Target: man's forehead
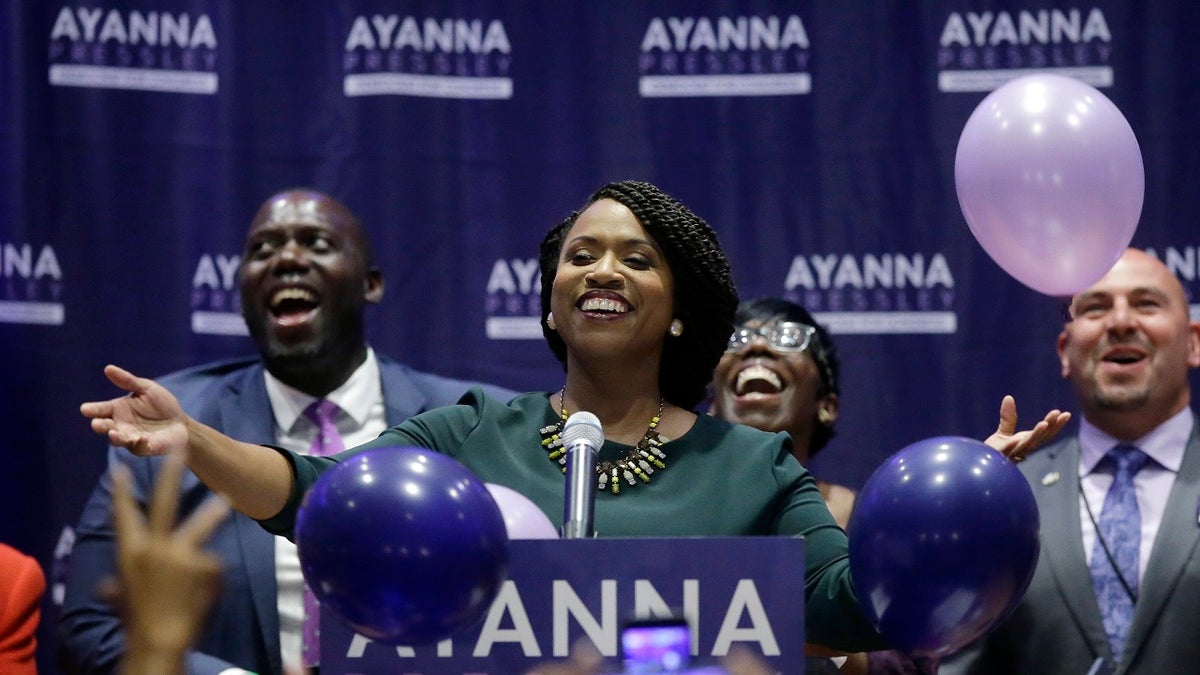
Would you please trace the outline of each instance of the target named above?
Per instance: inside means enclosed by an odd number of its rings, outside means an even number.
[[[1140,284],[1139,285],[1121,286],[1117,285],[1092,288],[1075,296],[1074,300],[1075,304],[1082,300],[1110,298],[1124,296],[1147,295],[1158,295],[1167,296],[1166,289],[1156,285]]]
[[[322,201],[311,197],[299,197],[294,195],[282,197],[271,202],[268,211],[268,216],[266,220],[276,222],[286,222],[309,223],[327,220],[326,208],[322,208]]]
[[[309,228],[336,231],[356,236],[356,227],[352,219],[326,200],[312,199],[281,199],[271,203],[266,212],[261,214],[251,228],[250,233],[266,230],[285,229],[291,227]]]
[[[1139,292],[1156,292],[1169,294],[1176,288],[1182,291],[1180,283],[1173,273],[1155,258],[1139,251],[1130,251],[1121,257],[1109,272],[1094,285],[1080,293],[1078,297],[1093,296],[1098,294],[1115,295],[1126,295]]]

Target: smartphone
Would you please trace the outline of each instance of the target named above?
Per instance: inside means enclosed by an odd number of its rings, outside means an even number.
[[[631,675],[680,672],[687,668],[690,659],[691,633],[688,622],[682,617],[638,619],[627,622],[622,629],[620,640],[622,658],[626,674]]]

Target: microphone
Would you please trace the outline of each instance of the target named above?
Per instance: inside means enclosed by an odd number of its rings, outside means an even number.
[[[566,484],[562,533],[563,538],[590,538],[594,536],[593,516],[596,490],[595,463],[597,451],[604,441],[604,434],[599,419],[591,412],[581,411],[570,415],[563,428],[562,435],[563,444],[566,450]]]

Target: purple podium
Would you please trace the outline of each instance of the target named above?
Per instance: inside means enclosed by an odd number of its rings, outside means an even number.
[[[566,658],[573,643],[589,639],[606,658],[609,672],[621,672],[618,634],[627,620],[683,614],[692,628],[692,668],[713,665],[736,644],[759,654],[782,674],[804,673],[804,540],[786,537],[723,537],[719,538],[616,538],[512,541],[509,576],[482,620],[439,643],[410,647],[398,647],[374,642],[356,633],[327,611],[322,616],[322,673],[333,675],[357,673],[516,675],[534,670],[538,665]]]

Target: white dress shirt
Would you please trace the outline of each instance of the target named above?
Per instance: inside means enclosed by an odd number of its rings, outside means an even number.
[[[344,445],[348,449],[374,439],[387,428],[386,413],[378,364],[374,351],[369,349],[366,360],[341,386],[325,397],[339,406],[336,423]],[[303,672],[301,645],[304,619],[303,580],[295,545],[283,537],[275,537],[276,567],[282,660],[285,672]],[[267,372],[266,387],[274,417],[276,442],[282,447],[301,453],[307,453],[319,428],[302,413],[316,399],[285,384]]]

